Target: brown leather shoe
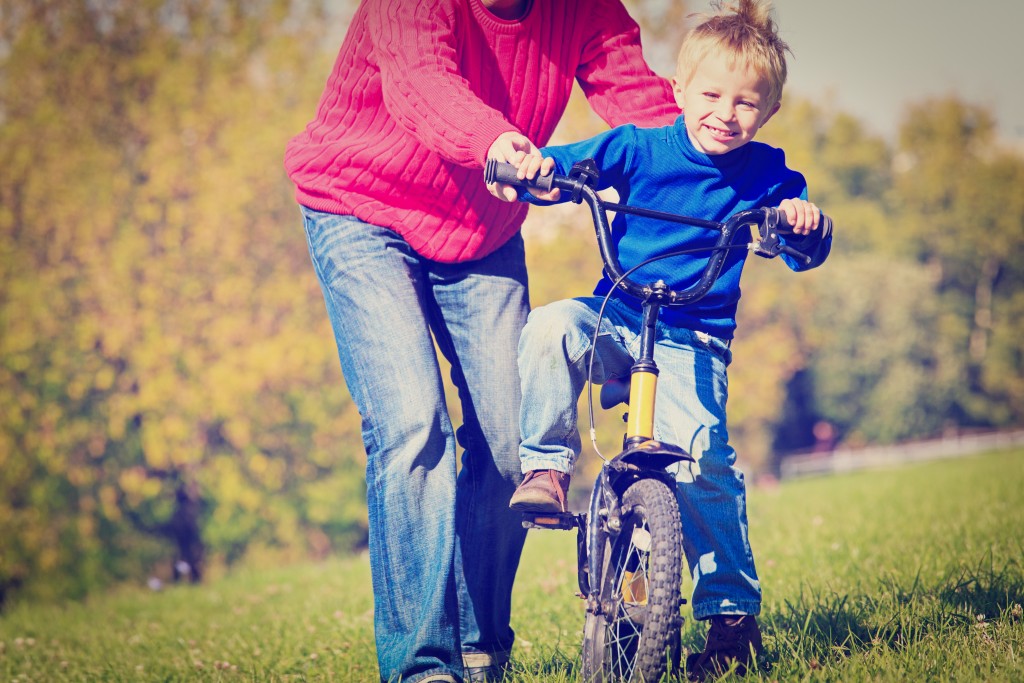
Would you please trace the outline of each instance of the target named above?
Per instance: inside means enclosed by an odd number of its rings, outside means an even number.
[[[522,512],[567,512],[567,493],[571,475],[550,469],[541,469],[527,472],[523,481],[513,494],[511,498],[509,507],[514,510]]]

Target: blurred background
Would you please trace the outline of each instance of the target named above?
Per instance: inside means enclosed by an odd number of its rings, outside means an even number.
[[[360,419],[345,391],[329,326],[282,161],[284,145],[310,118],[356,2],[341,0],[5,0],[0,9],[0,598],[64,599],[121,581],[198,580],[242,563],[284,562],[361,550],[367,536]],[[824,2],[777,0],[777,17],[794,53],[784,106],[759,137],[786,150],[790,165],[806,174],[813,199],[838,222],[832,257],[821,269],[796,277],[778,262],[753,261],[747,269],[731,378],[730,427],[742,466],[754,481],[773,482],[800,458],[824,459],[976,434],[1008,434],[1024,426],[1024,121],[1019,80],[1024,51],[1009,31],[1024,21],[1021,6],[995,2]],[[572,206],[533,210],[526,227],[533,305],[590,292],[599,267],[586,212]],[[689,13],[708,9],[693,1],[632,0],[625,3],[643,26],[645,50],[655,70],[669,77]],[[554,142],[574,140],[605,128],[576,94]],[[604,415],[599,425],[601,451],[614,452],[621,437],[618,415]],[[593,471],[599,461],[587,448],[583,466]]]

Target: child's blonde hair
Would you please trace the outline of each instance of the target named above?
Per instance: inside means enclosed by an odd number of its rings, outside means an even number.
[[[776,24],[772,18],[770,3],[757,0],[715,0],[712,5],[716,13],[697,15],[699,23],[689,32],[684,40],[678,56],[676,78],[683,85],[688,84],[698,66],[707,55],[720,50],[732,56],[731,64],[751,68],[769,82],[769,108],[781,99],[783,87],[787,77],[786,53],[790,48],[778,35]]]

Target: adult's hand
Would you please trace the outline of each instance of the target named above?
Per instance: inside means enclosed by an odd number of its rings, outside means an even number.
[[[507,162],[518,166],[526,156],[539,154],[539,150],[527,137],[516,131],[508,131],[498,136],[487,151],[487,160],[493,159],[502,162]],[[487,186],[492,195],[503,201],[510,202],[516,201],[518,197],[517,191],[512,185],[497,183],[491,183]]]

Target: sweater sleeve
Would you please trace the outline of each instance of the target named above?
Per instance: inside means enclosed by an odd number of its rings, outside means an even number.
[[[606,131],[586,140],[564,145],[542,147],[540,151],[542,156],[552,158],[555,163],[553,173],[566,175],[575,163],[584,160],[593,160],[599,172],[599,177],[594,189],[602,190],[614,187],[622,194],[621,184],[635,172],[636,127],[632,125],[624,125]],[[520,190],[519,199],[537,205],[547,205],[569,201],[571,194],[563,192],[557,202],[539,200],[526,190]]]
[[[671,124],[680,113],[674,98],[670,82],[652,71],[643,56],[639,26],[619,0],[596,0],[590,9],[594,31],[585,42],[581,61],[576,73],[577,79],[592,108],[612,127],[630,123],[643,127],[656,127]]]
[[[384,104],[395,121],[427,148],[444,158],[462,166],[479,167],[488,147],[501,133],[519,130],[500,114],[479,99],[459,71],[455,27],[457,16],[452,2],[432,0],[369,0],[368,25],[375,40],[375,55],[379,63]]]

